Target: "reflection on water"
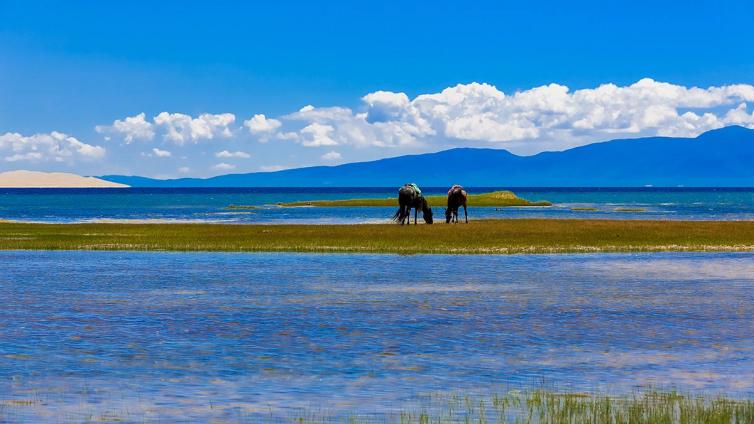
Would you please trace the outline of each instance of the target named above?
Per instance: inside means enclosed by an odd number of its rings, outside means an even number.
[[[431,256],[79,252],[0,252],[0,398],[0,418],[41,422],[80,421],[91,415],[143,422],[158,418],[204,421],[210,417],[284,417],[292,407],[331,411],[389,411],[422,394],[438,392],[489,393],[544,384],[562,389],[622,393],[647,385],[749,396],[754,392],[754,254],[687,254],[508,256]]]

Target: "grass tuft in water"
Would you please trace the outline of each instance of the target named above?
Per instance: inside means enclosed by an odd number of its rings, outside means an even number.
[[[497,207],[520,206],[551,206],[551,203],[546,201],[530,201],[516,196],[513,192],[507,191],[497,191],[493,192],[476,194],[469,194],[467,199],[469,207]],[[395,197],[380,199],[357,199],[335,200],[318,200],[284,203],[279,203],[278,206],[291,207],[305,206],[338,207],[382,206],[397,207],[398,205],[397,196]],[[431,207],[443,207],[447,205],[447,197],[443,195],[431,195],[425,196]]]
[[[574,207],[570,209],[572,210],[570,211],[583,212],[595,212],[600,210],[598,208],[590,207]]]
[[[498,424],[502,423],[595,424],[749,424],[754,422],[754,403],[750,400],[737,400],[724,397],[706,397],[680,394],[676,392],[649,391],[624,397],[575,393],[561,393],[540,390],[531,392],[510,392],[506,394],[497,394],[484,398],[454,395],[432,398],[429,405],[417,407],[416,411],[403,411],[380,416],[358,415],[342,417],[317,417],[312,415],[300,416],[291,421],[301,424],[324,423],[342,423],[451,424]]]
[[[643,208],[620,207],[613,210],[616,212],[631,212],[635,213],[646,212],[647,210]]]

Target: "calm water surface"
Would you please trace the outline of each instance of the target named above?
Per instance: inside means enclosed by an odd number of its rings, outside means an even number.
[[[276,203],[323,199],[378,198],[396,197],[396,188],[253,188],[147,189],[132,188],[128,189],[0,189],[0,219],[49,222],[81,222],[107,220],[143,220],[245,223],[336,223],[387,222],[396,209],[381,207],[335,208],[308,207],[280,208]],[[754,220],[754,189],[718,188],[691,189],[681,188],[636,188],[632,189],[598,188],[579,189],[575,188],[513,188],[518,195],[529,200],[547,200],[553,203],[553,207],[478,208],[471,206],[471,218],[573,218],[640,219]],[[252,210],[228,210],[230,204],[259,206]],[[469,188],[470,193],[479,193],[508,188]],[[446,188],[425,188],[424,192],[430,194],[444,194]]]
[[[441,256],[89,252],[0,252],[0,422],[82,422],[95,416],[138,422],[208,422],[211,418],[253,422],[289,417],[300,408],[337,414],[341,412],[389,412],[425,394],[440,392],[487,393],[541,385],[566,390],[624,393],[645,386],[675,387],[685,391],[754,396],[754,254],[708,254]]]

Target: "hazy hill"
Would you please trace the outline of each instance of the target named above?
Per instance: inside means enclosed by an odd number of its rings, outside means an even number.
[[[324,186],[396,186],[412,180],[425,186],[445,186],[457,183],[469,186],[679,186],[754,186],[754,130],[736,126],[710,131],[695,138],[678,138],[658,137],[600,142],[559,152],[546,152],[531,156],[518,156],[501,149],[458,148],[429,154],[411,155],[329,167],[321,166],[262,173],[232,174],[203,179],[156,180],[140,177],[118,176],[105,176],[101,179],[139,187],[201,187],[288,186],[301,187]]]

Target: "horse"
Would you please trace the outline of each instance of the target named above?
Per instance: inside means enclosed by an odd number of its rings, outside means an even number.
[[[467,205],[467,193],[464,188],[459,185],[455,185],[448,190],[447,207],[445,211],[446,223],[458,222],[458,210],[461,205],[464,208],[465,222],[468,223]]]
[[[432,210],[425,198],[417,190],[414,185],[407,184],[399,189],[399,194],[398,198],[399,202],[399,208],[393,217],[394,221],[403,225],[407,220],[410,225],[410,212],[412,208],[415,210],[414,219],[414,224],[417,224],[418,209],[422,209],[423,218],[426,224],[433,224],[433,215]]]

